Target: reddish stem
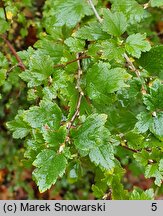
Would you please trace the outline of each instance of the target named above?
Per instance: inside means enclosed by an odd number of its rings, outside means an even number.
[[[80,57],[70,61],[63,64],[60,64],[54,65],[54,68],[63,67],[65,67],[70,64],[78,61],[78,60],[90,58],[90,56],[82,56]]]
[[[9,40],[8,41],[4,35],[0,37],[5,41],[5,42],[12,53],[15,57],[18,62],[18,65],[23,71],[27,69],[26,68],[21,59],[18,55],[15,49],[12,44],[11,44]]]

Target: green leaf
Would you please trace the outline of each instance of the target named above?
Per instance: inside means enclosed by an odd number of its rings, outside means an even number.
[[[152,7],[159,7],[163,6],[163,0],[150,0],[150,3]]]
[[[63,49],[64,47],[62,43],[62,46],[56,42],[55,44],[53,40],[53,39],[49,37],[48,39],[48,37],[37,41],[34,45],[34,47],[39,49],[39,51],[41,51],[42,56],[50,56],[52,61],[53,61],[53,65],[58,63],[60,60],[62,56],[63,58]],[[50,62],[47,63],[50,63],[49,67],[50,65],[51,67],[51,63]]]
[[[99,58],[101,56],[102,52],[101,51],[102,47],[100,43],[98,42],[94,43],[91,43],[88,47],[88,55],[93,56],[91,57]]]
[[[163,176],[159,170],[158,164],[151,164],[147,165],[147,166],[145,170],[145,177],[148,178],[155,177],[155,184],[159,186],[161,186],[162,180],[163,180]]]
[[[163,141],[163,124],[162,126],[163,118],[163,112],[155,113],[155,116],[152,116],[150,113],[142,112],[136,117],[138,118],[138,122],[136,123],[135,128],[136,129],[140,132],[143,133],[147,131],[148,129],[161,141]]]
[[[143,133],[147,131],[149,129],[156,137],[162,141],[163,141],[163,128],[162,124],[163,118],[163,101],[162,103],[163,97],[163,86],[161,82],[157,80],[155,80],[150,88],[150,94],[145,94],[143,97],[144,104],[145,104],[150,113],[146,112],[141,112],[137,117],[138,121],[135,126],[136,130],[137,128],[139,132]]]
[[[6,74],[7,70],[5,69],[0,69],[0,86],[4,84],[6,78]]]
[[[151,114],[146,112],[141,112],[141,113],[137,115],[137,118],[138,120],[135,126],[135,127],[139,132],[144,133],[147,131],[152,123],[152,121]]]
[[[150,135],[149,133],[147,137],[144,141],[144,147],[150,147],[148,148],[158,147],[162,147],[162,141],[160,140],[155,136],[153,135],[155,134],[150,133]]]
[[[100,131],[101,133],[103,129],[105,130],[104,124],[105,125],[107,119],[107,115],[103,114],[97,115],[99,114],[92,114],[86,119],[84,123],[80,126],[75,134],[74,140],[75,138],[75,144],[78,148],[87,151],[88,153],[90,149],[96,147],[96,144],[99,145],[103,144],[104,141],[102,135],[100,140]],[[108,134],[110,134],[109,131]]]
[[[122,1],[116,0],[110,0],[112,3],[112,8],[111,8],[113,12],[123,12],[127,18],[128,22],[132,24],[136,24],[145,18],[148,17],[148,13],[147,11],[143,9],[142,5],[140,5],[137,1],[133,0],[120,0]]]
[[[135,125],[136,121],[135,115],[131,112],[129,110],[123,109],[114,109],[112,108],[108,114],[109,121],[108,122],[108,126],[110,130],[111,131],[117,133],[117,131],[123,133],[127,131],[129,131],[133,129]],[[127,120],[130,119],[130,121]]]
[[[145,191],[140,190],[142,189],[136,188],[132,191],[132,192],[130,196],[130,200],[153,200],[154,198],[154,193],[153,189],[149,189]]]
[[[114,159],[113,148],[109,145],[104,145],[102,146],[101,146],[91,149],[89,155],[90,159],[96,166],[100,166],[103,170],[103,168],[107,170],[112,170],[114,167]]]
[[[97,115],[99,114],[91,114],[86,120],[83,124],[84,125],[80,126],[76,133],[74,137],[74,142],[80,153],[83,156],[89,155],[90,159],[96,166],[100,166],[102,169],[106,169],[111,170],[114,166],[114,158],[113,151],[112,147],[109,142],[109,136],[110,134],[108,130],[104,127],[107,117],[107,116],[103,114]]]
[[[112,200],[124,200],[128,199],[128,191],[124,189],[124,185],[122,184],[121,180],[124,175],[124,170],[121,166],[119,162],[120,161],[115,161],[115,167],[114,172],[110,173],[108,172],[105,174],[107,179],[107,185],[111,188],[112,192],[112,195],[111,193]]]
[[[37,100],[38,96],[38,91],[37,90],[32,88],[33,89],[29,89],[27,94],[28,94],[27,98],[29,102],[30,101]]]
[[[4,55],[4,54],[0,52],[0,68],[5,69],[7,69],[9,65],[7,59]]]
[[[125,137],[126,142],[127,140],[127,146],[131,147],[129,148],[137,149],[141,149],[143,147],[143,143],[144,137],[140,134],[139,134],[133,130],[134,131],[130,131],[128,132],[124,135]]]
[[[137,153],[136,153],[133,155],[136,160],[137,162],[138,160],[138,163],[142,165],[144,167],[146,167],[148,163],[148,161],[150,158],[149,153],[147,151],[143,149],[141,152]]]
[[[28,87],[32,87],[40,85],[45,81],[48,81],[48,77],[52,74],[54,69],[53,68],[53,62],[49,55],[42,55],[44,54],[39,51],[36,51],[35,54],[30,57],[31,60],[29,64],[29,70],[26,70],[20,74],[20,76],[24,81],[28,82]]]
[[[155,179],[155,184],[159,186],[160,186],[163,179],[162,166],[162,152],[158,150],[158,147],[151,149],[151,152],[147,151],[143,149],[141,152],[137,153],[134,154],[134,157],[142,167],[144,169],[145,175],[146,178],[150,178],[154,177]]]
[[[139,33],[130,35],[129,36],[126,41],[125,47],[126,51],[134,57],[139,58],[140,58],[141,54],[141,52],[145,52],[150,50],[151,47],[149,42],[144,39],[146,39],[146,35],[145,34],[143,35]]]
[[[35,52],[35,51],[32,47],[28,47],[28,49],[26,50],[24,50],[17,52],[18,56],[22,59],[26,66],[27,65],[28,65],[31,59],[30,58]]]
[[[0,17],[0,34],[4,34],[9,28],[10,26],[8,22],[4,19]]]
[[[80,52],[84,50],[85,42],[85,41],[75,38],[71,37],[65,40],[65,44],[69,47],[71,52],[76,52],[74,53],[79,52]]]
[[[110,69],[110,65],[106,64],[108,63],[99,62],[99,63],[94,64],[90,70],[88,71],[86,79],[87,79],[87,92],[90,98],[90,99],[97,100],[101,100],[102,97],[105,100],[107,100],[109,94],[114,92],[124,87],[127,87],[127,84],[125,84],[125,81],[130,78],[130,76],[126,71],[125,69],[121,68],[116,68]]]
[[[124,58],[123,55],[125,51],[123,47],[119,46],[115,40],[107,40],[109,41],[105,41],[101,43],[102,57],[103,58],[104,58],[111,61],[111,60],[115,60],[116,62],[120,63],[124,62]]]
[[[114,175],[111,186],[112,190],[112,200],[124,200],[128,199],[128,191],[123,189],[125,188],[124,187],[120,180],[118,176]]]
[[[44,143],[39,141],[40,140],[32,139],[27,139],[25,143],[25,147],[26,149],[24,153],[24,157],[28,160],[28,164],[30,164],[30,166],[31,166],[33,162],[36,158],[36,157],[41,151],[45,149],[45,145]]]
[[[59,1],[58,5],[53,7],[52,8],[53,13],[56,18],[56,25],[58,26],[62,26],[65,24],[70,27],[74,27],[85,15],[91,15],[93,14],[92,10],[87,2],[88,1],[75,0],[77,1],[72,0],[69,0],[65,1]]]
[[[107,178],[105,178],[105,174],[101,169],[97,168],[96,167],[95,173],[94,184],[92,185],[92,189],[93,193],[96,197],[100,199],[104,197],[104,195],[108,189],[107,180]]]
[[[57,104],[47,100],[42,100],[39,105],[40,106],[36,106],[30,107],[30,109],[26,111],[24,116],[24,120],[29,123],[29,125],[33,128],[42,128],[42,127],[47,125],[49,127],[53,129],[57,129],[59,128],[62,115],[61,111]]]
[[[120,90],[117,92],[118,100],[120,100],[123,107],[128,109],[128,110],[132,109],[132,110],[139,105],[140,108],[139,102],[142,98],[141,90],[142,86],[142,81],[139,79],[135,77],[131,78],[133,79],[128,80],[127,84],[131,87],[127,88],[124,88]],[[134,97],[135,99],[136,100],[132,100]],[[132,101],[132,103],[131,104],[131,99]],[[126,109],[125,110],[126,112]]]
[[[159,163],[159,170],[162,174],[163,172],[163,159],[161,159]]]
[[[6,14],[4,12],[2,3],[0,3],[0,41],[1,45],[0,60],[0,158],[3,158],[0,169],[6,169],[16,173],[16,179],[28,192],[26,182],[22,183],[20,176],[26,165],[30,169],[34,166],[33,177],[41,192],[48,190],[55,183],[54,197],[58,191],[68,191],[62,195],[62,199],[87,199],[91,197],[96,199],[129,200],[145,200],[158,198],[162,191],[163,173],[163,63],[163,48],[161,34],[162,11],[155,7],[162,7],[159,0],[91,0],[101,18],[101,23],[97,19],[96,12],[88,0],[40,0],[32,7],[32,0],[17,1],[5,0]],[[148,191],[135,187],[133,182],[127,177],[133,177],[140,180],[140,176],[148,177],[147,181],[155,182]],[[141,72],[138,78],[131,67],[124,57],[125,53],[135,59],[134,66]],[[80,59],[81,67],[81,77],[78,76],[79,68],[76,59],[77,53],[87,55],[87,59]],[[27,69],[21,72],[19,62],[13,53],[13,46],[16,51],[21,50],[17,53]],[[11,139],[10,130],[15,138],[24,138],[24,141]],[[31,21],[31,8],[37,17]],[[81,99],[79,92],[79,84],[84,94]],[[9,41],[3,40],[3,35],[7,37]],[[18,108],[23,109],[16,115]],[[66,127],[71,122],[71,128]],[[158,190],[158,195],[152,191]],[[91,194],[91,188],[95,194]],[[9,21],[6,22],[5,15]]]
[[[0,52],[0,86],[3,85],[6,79],[6,75],[8,67],[8,62],[5,56]]]
[[[72,183],[70,184],[77,182],[81,177],[82,179],[82,168],[80,162],[77,160],[70,162],[68,166],[66,172],[67,170],[68,176],[68,182]]]
[[[153,121],[151,125],[150,126],[150,130],[156,137],[162,141],[163,141],[163,112],[158,113],[154,118],[153,116]]]
[[[58,69],[60,70],[58,70],[55,71],[55,75],[54,73],[53,76],[52,82],[50,86],[48,84],[44,89],[43,87],[43,92],[44,98],[49,99],[53,99],[57,97],[63,97],[64,99],[67,98],[71,97],[74,92],[76,92],[74,88],[74,84],[72,83],[74,78],[74,75],[68,74],[67,71]],[[76,70],[76,64],[74,65],[73,63],[73,71]]]
[[[112,13],[110,10],[104,9],[104,19],[102,23],[103,29],[105,31],[109,34],[115,36],[119,36],[121,35],[126,31],[127,27],[127,21],[123,13],[122,12],[118,12]]]
[[[101,24],[96,22],[95,23],[91,23],[87,26],[81,27],[78,31],[73,34],[75,36],[82,39],[91,40],[89,41],[96,40],[104,40],[109,38],[108,34],[102,31],[101,26]]]
[[[150,94],[145,94],[143,97],[143,101],[145,105],[146,105],[148,110],[153,111],[159,111],[163,110],[163,85],[160,80],[155,80],[150,88]]]
[[[38,154],[36,159],[33,163],[34,166],[37,167],[34,171],[33,174],[34,179],[36,180],[37,184],[39,187],[40,192],[43,192],[50,188],[56,181],[58,177],[62,177],[65,171],[67,162],[66,158],[61,154],[57,154],[52,150],[45,149],[40,153]]]
[[[53,148],[54,150],[58,150],[60,144],[64,143],[67,133],[67,132],[66,128],[62,126],[63,127],[61,127],[57,130],[53,130],[49,128],[44,128],[43,131],[43,135],[44,139],[47,144],[47,146]]]
[[[161,78],[162,80],[163,78],[163,60],[162,62],[163,56],[163,45],[161,45],[159,46],[153,47],[149,52],[145,53],[142,54],[141,57],[138,61],[139,64],[146,70],[151,74],[149,75],[157,76]]]
[[[30,133],[30,128],[27,124],[23,119],[24,114],[23,111],[18,111],[20,112],[16,115],[15,120],[13,120],[9,122],[6,123],[8,124],[6,124],[8,128],[12,131],[13,131],[13,138],[18,139],[20,138],[21,139],[28,135],[29,131]]]
[[[104,195],[104,191],[99,187],[95,185],[92,185],[92,189],[94,196],[98,198],[102,198]]]

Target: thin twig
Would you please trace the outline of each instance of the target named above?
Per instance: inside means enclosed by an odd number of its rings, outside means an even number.
[[[19,63],[17,63],[17,64],[12,66],[7,72],[8,75],[14,68],[19,67]]]
[[[5,20],[8,22],[7,14],[4,1],[2,0],[2,5],[5,17]]]
[[[54,68],[65,67],[68,65],[78,61],[78,60],[90,58],[90,56],[82,56],[80,57],[70,61],[63,64],[60,64],[54,65]]]
[[[91,1],[93,0],[88,0],[89,3],[96,17],[101,24],[102,20],[102,19],[99,15],[95,7],[94,6],[93,2]]]
[[[69,131],[71,127],[73,124],[73,123],[78,115],[79,115],[81,102],[82,98],[84,95],[83,91],[82,90],[80,84],[80,80],[82,73],[81,65],[80,60],[81,60],[80,55],[78,52],[76,60],[77,59],[78,59],[77,64],[78,62],[78,69],[77,80],[76,89],[78,90],[79,94],[78,102],[77,103],[76,110],[70,121],[67,126],[68,131]]]
[[[77,91],[78,89],[79,95],[79,96],[75,111],[71,119],[67,124],[67,135],[65,141],[60,147],[58,151],[59,154],[64,150],[66,142],[69,142],[70,130],[73,125],[74,122],[78,115],[79,115],[81,103],[82,97],[84,96],[84,92],[82,90],[80,85],[80,81],[82,73],[81,64],[80,60],[84,58],[81,55],[80,57],[80,52],[79,54],[78,52],[77,57],[73,62],[77,61],[78,65],[77,79],[76,86]]]
[[[136,68],[126,53],[124,53],[124,58],[125,58],[127,63],[128,63],[130,69],[134,72],[135,72],[136,75],[139,79],[140,77],[140,73],[138,69],[136,69]]]
[[[5,42],[12,53],[15,57],[18,62],[18,65],[23,71],[27,69],[26,68],[21,59],[18,55],[15,49],[11,43],[10,43],[8,39],[6,39],[6,38],[4,35],[0,37],[5,41]]]
[[[121,145],[122,147],[126,149],[135,153],[138,153],[140,151],[138,150],[132,149],[127,146]]]
[[[14,69],[14,68],[18,66],[24,71],[26,69],[24,64],[23,63],[21,59],[18,55],[16,51],[13,46],[8,39],[8,32],[7,30],[6,35],[2,35],[1,37],[5,42],[10,50],[17,60],[18,64],[15,65],[8,70],[7,73]],[[2,1],[2,5],[4,12],[6,22],[8,22],[7,14],[5,4],[3,0]]]
[[[70,123],[68,127],[70,129],[74,121],[79,114],[80,107],[82,96],[83,98],[83,94],[81,93],[80,92],[77,104],[76,110],[73,116],[70,121]]]
[[[141,82],[140,72],[139,71],[134,65],[126,53],[124,53],[124,58],[125,58],[130,70],[133,70],[131,71],[135,72],[136,75],[139,79]],[[141,90],[142,94],[146,94],[146,91],[144,86],[142,83],[142,87]]]

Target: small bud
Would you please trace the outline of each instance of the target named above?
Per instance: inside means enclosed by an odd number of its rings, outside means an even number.
[[[157,113],[154,111],[152,114],[153,117],[157,117]]]

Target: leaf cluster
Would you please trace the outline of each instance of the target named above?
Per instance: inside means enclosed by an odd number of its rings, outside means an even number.
[[[35,21],[39,27],[38,40],[33,46],[16,53],[24,65],[24,71],[16,66],[9,72],[9,67],[8,57],[1,51],[0,56],[0,83],[2,90],[2,98],[14,89],[18,89],[23,92],[19,103],[10,117],[5,120],[6,130],[10,130],[15,140],[23,139],[24,147],[24,164],[34,167],[33,178],[42,193],[65,178],[69,184],[76,184],[86,177],[89,172],[93,175],[93,183],[88,182],[95,197],[100,199],[108,196],[112,199],[154,199],[156,194],[153,190],[161,191],[163,176],[163,85],[162,81],[163,75],[163,47],[160,43],[159,35],[153,35],[153,27],[157,21],[154,14],[162,10],[163,0],[153,0],[144,5],[135,0],[129,0],[91,1],[95,7],[96,12],[86,0],[77,0],[57,1],[47,0],[42,9],[42,19]],[[146,190],[133,186],[129,189],[130,182],[126,185],[125,176],[129,169],[136,176],[144,175],[146,179],[151,178],[154,183]],[[6,31],[10,35],[10,27],[2,9],[0,13],[0,34],[3,35]],[[10,55],[10,64],[16,64],[15,56]],[[9,17],[10,6],[6,6]],[[28,7],[31,7],[32,2],[28,1]],[[138,30],[143,26],[144,32]],[[20,6],[15,9],[20,10]],[[9,106],[13,106],[10,101]],[[107,191],[111,191],[109,196]]]

